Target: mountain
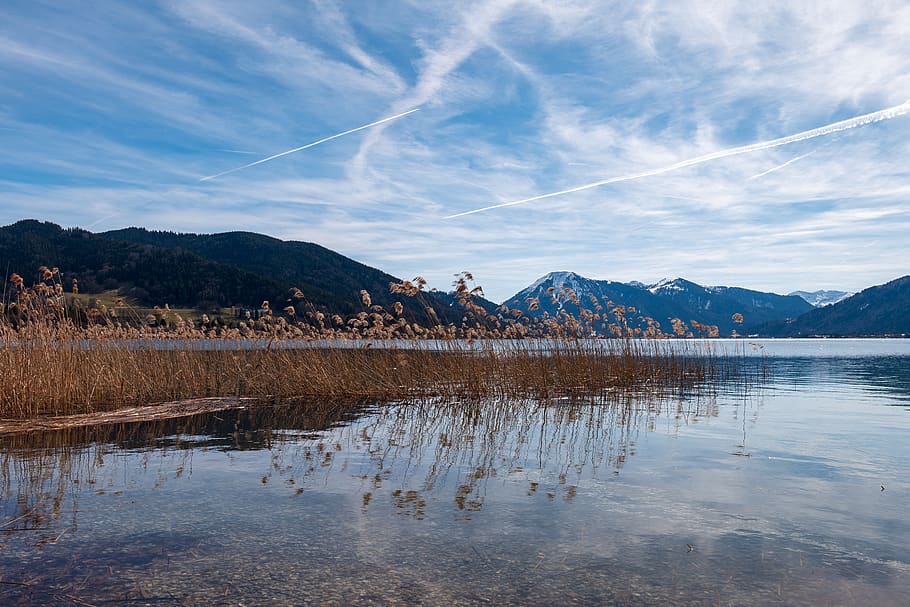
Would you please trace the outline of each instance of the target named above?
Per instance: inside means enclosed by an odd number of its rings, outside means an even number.
[[[676,318],[691,326],[693,321],[705,325],[716,325],[721,335],[729,335],[734,331],[743,332],[743,325],[733,321],[733,314],[742,314],[746,326],[788,318],[794,318],[812,309],[811,305],[801,298],[794,296],[785,296],[734,287],[705,287],[680,278],[664,280],[652,285],[637,282],[625,283],[613,281],[588,279],[572,272],[554,272],[546,275],[504,302],[510,308],[518,309],[531,316],[556,315],[563,309],[577,317],[580,309],[565,294],[567,288],[573,291],[582,309],[596,310],[595,298],[601,307],[609,303],[635,308],[634,319],[637,326],[645,326],[644,316],[658,321],[664,332],[671,332],[671,320]]]
[[[510,309],[518,310],[535,319],[547,315],[554,318],[562,309],[578,318],[582,309],[597,311],[597,305],[607,310],[616,306],[633,307],[636,311],[630,321],[633,326],[645,328],[644,316],[660,321],[662,329],[669,330],[669,318],[674,317],[674,309],[662,299],[654,295],[642,286],[606,280],[592,280],[571,272],[551,272],[503,302]],[[576,295],[580,305],[576,305],[563,293],[564,289],[571,289]],[[602,327],[598,327],[598,332],[606,332]],[[591,298],[597,299],[596,304]]]
[[[800,297],[815,307],[821,307],[837,303],[853,295],[853,293],[835,290],[820,290],[812,292],[800,291],[795,291],[788,294]]]
[[[910,335],[910,275],[893,280],[885,284],[871,287],[837,303],[815,309],[793,320],[766,324],[756,329],[759,334],[780,337],[812,336],[816,335],[833,336]]]
[[[69,291],[72,279],[77,279],[82,293],[96,293],[117,289],[121,295],[131,297],[141,304],[150,306],[168,303],[176,307],[204,307],[258,303],[283,291],[276,281],[206,259],[188,251],[141,245],[103,238],[82,229],[64,229],[53,223],[26,220],[0,228],[0,263],[7,275],[18,272],[29,285],[37,280],[39,266],[59,266],[65,288]]]
[[[680,319],[691,318],[703,324],[717,325],[724,335],[735,330],[742,332],[742,327],[732,321],[732,316],[737,313],[742,314],[744,318],[744,326],[750,326],[772,320],[796,317],[812,309],[810,304],[801,298],[794,296],[786,296],[737,287],[715,286],[706,287],[678,278],[671,281],[661,281],[648,290],[672,302],[676,306],[688,313]]]
[[[427,319],[425,306],[431,306],[442,320],[462,317],[451,295],[436,293],[422,293],[422,301],[389,293],[389,284],[399,279],[315,244],[281,240],[248,232],[233,232],[209,235],[181,234],[133,228],[96,234],[80,229],[64,229],[52,223],[25,220],[0,228],[0,266],[23,276],[29,284],[41,265],[60,267],[67,291],[72,278],[77,278],[81,293],[94,293],[115,290],[145,306],[169,304],[174,307],[192,307],[205,310],[225,306],[258,307],[264,299],[283,305],[291,288],[301,289],[306,302],[323,311],[342,314],[356,313],[364,309],[360,292],[365,289],[370,293],[373,304],[387,306],[399,299],[404,304],[406,315],[423,321]],[[480,301],[481,305],[492,309],[492,303]]]
[[[174,250],[188,251],[205,259],[230,266],[270,280],[287,288],[296,287],[302,291],[307,301],[334,312],[349,314],[363,310],[360,291],[365,290],[370,293],[373,304],[387,306],[402,298],[389,293],[389,284],[400,279],[313,243],[281,240],[260,234],[242,231],[212,234],[174,233],[132,227],[120,230],[98,233],[100,238]],[[447,307],[434,295],[427,294],[436,308]],[[409,304],[417,313],[416,304],[403,300],[402,304]]]
[[[39,266],[60,267],[64,287],[69,291],[72,279],[77,279],[82,294],[115,291],[136,301],[140,306],[169,305],[208,311],[215,307],[257,307],[265,299],[282,308],[291,288],[301,289],[306,303],[321,311],[346,315],[364,311],[360,290],[368,290],[374,303],[387,307],[400,300],[408,317],[423,324],[429,321],[426,306],[443,322],[459,322],[465,312],[452,293],[424,292],[414,299],[389,292],[389,284],[401,280],[313,243],[281,240],[245,231],[206,235],[160,232],[131,228],[96,234],[79,228],[64,229],[54,223],[25,220],[0,228],[0,268],[8,274],[19,273],[28,284],[37,280]],[[659,322],[663,332],[673,332],[673,318],[700,332],[693,322],[717,327],[721,336],[734,332],[775,336],[826,335],[910,335],[910,275],[828,305],[824,303],[841,292],[800,292],[786,296],[735,287],[706,287],[680,278],[663,280],[653,285],[588,279],[572,272],[552,272],[503,303],[532,317],[556,316],[565,311],[578,318],[617,311],[632,327],[649,328],[649,319]],[[491,313],[496,306],[479,296],[473,301]],[[733,314],[743,314],[744,323],[733,322]],[[608,332],[607,327],[591,322],[599,332]]]

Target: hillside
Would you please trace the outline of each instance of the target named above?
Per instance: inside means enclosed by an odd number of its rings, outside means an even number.
[[[871,287],[837,303],[815,309],[791,321],[770,323],[756,328],[756,332],[762,335],[778,337],[821,336],[833,336],[910,335],[910,274],[881,285]]]
[[[295,287],[300,289],[308,301],[337,313],[348,314],[363,310],[360,291],[368,290],[374,304],[387,306],[400,299],[415,314],[423,314],[422,307],[389,293],[389,284],[400,279],[346,257],[317,244],[295,241],[284,241],[260,234],[240,231],[207,235],[200,234],[151,231],[141,228],[128,228],[97,234],[101,238],[190,252],[208,260],[228,265],[270,280],[287,288]],[[425,294],[427,299],[439,312],[448,305],[434,294]]]
[[[0,263],[7,275],[17,272],[29,283],[36,280],[39,266],[60,267],[65,288],[69,291],[73,278],[77,279],[81,293],[98,293],[115,289],[143,305],[162,305],[167,303],[175,306],[205,308],[216,306],[252,305],[281,294],[283,289],[277,281],[206,259],[187,250],[171,249],[102,238],[82,229],[64,229],[52,223],[25,220],[0,228]]]
[[[60,267],[67,291],[73,278],[77,278],[81,293],[99,293],[114,290],[145,306],[169,304],[176,307],[189,307],[205,310],[215,307],[237,306],[257,308],[264,299],[283,306],[290,288],[300,288],[305,302],[320,310],[344,315],[362,311],[361,289],[369,291],[374,304],[386,306],[399,299],[404,305],[406,316],[426,320],[425,305],[431,306],[442,320],[461,315],[453,307],[453,299],[446,294],[424,293],[422,301],[390,294],[389,284],[399,279],[315,244],[299,242],[287,242],[250,232],[235,232],[211,235],[179,234],[134,228],[97,234],[80,229],[64,229],[52,223],[25,220],[0,228],[0,265],[10,273],[17,272],[31,283],[40,265]]]

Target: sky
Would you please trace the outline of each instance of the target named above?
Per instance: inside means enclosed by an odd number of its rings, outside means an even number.
[[[549,271],[572,271],[591,278],[650,283],[677,276],[705,285],[731,285],[776,292],[824,289],[856,291],[910,272],[910,2],[660,1],[621,2],[320,0],[291,2],[207,0],[59,2],[5,0],[0,13],[0,226],[29,217],[98,232],[132,226],[184,232],[255,231],[283,239],[314,242],[402,278],[425,277],[434,288],[449,289],[455,272],[470,271],[492,301],[504,300]],[[890,108],[849,128],[818,128]]]

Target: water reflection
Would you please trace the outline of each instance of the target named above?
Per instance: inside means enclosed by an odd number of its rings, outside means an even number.
[[[536,604],[765,604],[844,603],[901,604],[910,584],[910,556],[902,538],[910,537],[902,506],[910,496],[901,472],[910,454],[901,439],[910,427],[903,409],[891,406],[906,397],[908,359],[893,360],[774,360],[773,382],[763,390],[732,389],[687,398],[643,399],[616,395],[558,400],[397,405],[309,403],[251,408],[171,421],[13,436],[2,439],[0,502],[0,580],[28,586],[0,585],[0,605],[84,604],[474,604],[481,602]]]
[[[393,475],[400,484],[420,489],[395,489],[391,495],[403,509],[426,506],[419,494],[456,481],[454,501],[459,510],[479,510],[484,480],[500,475],[553,469],[560,485],[544,487],[551,498],[558,490],[571,500],[576,490],[566,479],[584,472],[606,469],[617,475],[636,448],[636,440],[641,432],[653,431],[659,419],[671,432],[702,417],[718,415],[715,398],[689,398],[680,400],[594,399],[564,399],[548,401],[452,403],[429,402],[406,406],[306,403],[252,407],[165,421],[78,428],[57,431],[16,434],[2,438],[2,483],[3,509],[6,532],[36,528],[60,517],[63,499],[80,494],[71,486],[88,486],[99,496],[116,487],[116,478],[152,472],[166,459],[175,479],[191,475],[194,449],[228,451],[269,450],[271,461],[262,478],[263,484],[275,479],[286,483],[299,493],[308,485],[324,485],[335,472],[336,453],[346,453],[342,471],[347,471],[351,456],[356,456],[358,476],[376,491]],[[540,481],[528,481],[529,496],[540,488]],[[364,509],[369,506],[373,491],[362,495]],[[165,474],[155,486],[168,480]]]
[[[77,529],[78,498],[85,493],[122,495],[124,482],[139,474],[157,473],[156,487],[172,476],[176,479],[191,475],[194,449],[231,451],[268,450],[290,438],[319,438],[319,431],[341,424],[360,415],[367,408],[363,403],[339,402],[335,403],[298,403],[275,406],[250,407],[151,422],[77,427],[61,430],[31,432],[0,436],[0,531],[8,536],[19,531],[34,531],[35,544],[55,543],[68,528],[59,529],[58,522],[70,518],[70,529]]]

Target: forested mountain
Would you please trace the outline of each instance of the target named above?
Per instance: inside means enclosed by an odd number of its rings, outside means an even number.
[[[399,300],[413,308],[412,312],[422,313],[415,304],[390,293],[389,284],[400,279],[346,257],[317,244],[295,241],[284,241],[260,234],[242,231],[213,234],[200,234],[151,231],[141,228],[129,228],[97,234],[102,238],[189,252],[208,260],[224,264],[268,279],[282,286],[299,288],[308,300],[335,312],[345,314],[363,310],[360,293],[362,289],[369,292],[374,304],[386,306]],[[425,294],[435,308],[447,307],[435,294]]]
[[[67,290],[74,278],[78,280],[80,292],[97,293],[116,289],[144,305],[165,305],[205,308],[238,304],[247,305],[259,304],[263,299],[274,298],[284,291],[277,281],[207,259],[185,249],[165,248],[103,238],[82,229],[63,229],[58,225],[29,220],[0,228],[0,264],[8,277],[13,272],[20,274],[29,284],[38,278],[38,266],[59,267]]]
[[[793,320],[771,323],[759,327],[755,330],[762,335],[785,337],[812,336],[818,335],[833,336],[910,335],[910,274],[881,285],[871,287],[837,303],[815,309]]]
[[[287,242],[250,232],[235,232],[210,235],[180,234],[133,228],[98,234],[79,229],[64,229],[53,223],[25,220],[0,228],[0,266],[9,274],[16,271],[29,283],[36,279],[38,266],[60,267],[67,291],[75,277],[82,293],[116,290],[146,306],[169,304],[173,307],[193,307],[201,310],[229,306],[258,308],[263,300],[270,300],[273,307],[283,307],[291,288],[301,289],[304,303],[326,312],[348,314],[365,310],[360,290],[369,291],[373,304],[388,306],[394,301],[401,301],[408,316],[426,321],[425,305],[432,307],[440,319],[461,318],[461,313],[451,295],[425,292],[417,299],[390,294],[389,287],[397,278],[311,243]]]

